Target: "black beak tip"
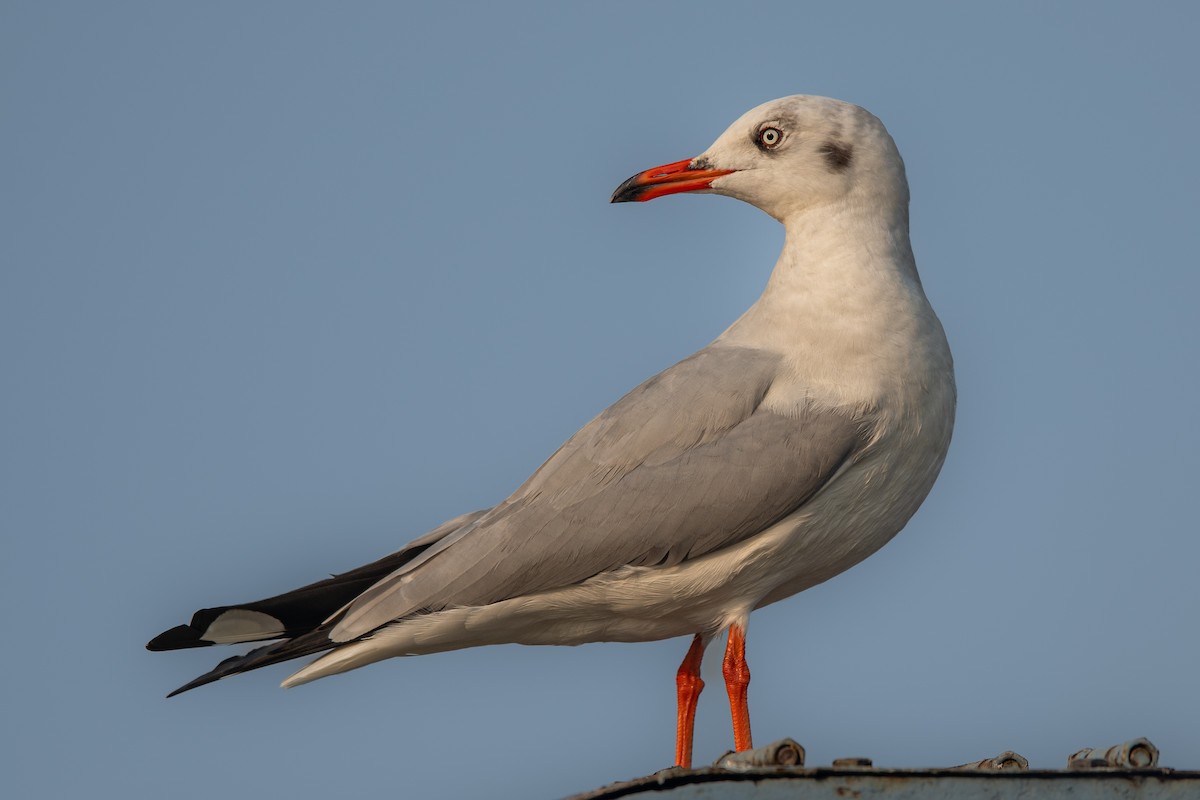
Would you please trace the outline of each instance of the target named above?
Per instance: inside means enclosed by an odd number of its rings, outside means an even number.
[[[621,184],[614,192],[610,200],[611,203],[620,203],[637,201],[644,190],[644,186],[638,185],[637,181],[639,176],[637,175],[631,177]]]

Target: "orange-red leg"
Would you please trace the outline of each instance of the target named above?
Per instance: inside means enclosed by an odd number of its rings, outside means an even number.
[[[745,656],[745,631],[739,626],[735,624],[729,628],[728,641],[723,663],[723,673],[730,702],[735,744],[735,750],[739,752],[753,748],[747,700],[747,690],[750,680],[750,672]]]
[[[681,767],[690,768],[692,759],[694,723],[698,699],[704,686],[700,673],[705,644],[701,636],[697,634],[677,672],[676,678],[677,690],[677,731],[675,764]]]

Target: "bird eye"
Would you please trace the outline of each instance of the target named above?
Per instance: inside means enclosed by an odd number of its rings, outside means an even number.
[[[757,141],[759,146],[765,149],[773,149],[781,143],[783,137],[783,133],[780,129],[773,127],[767,127],[758,132]]]

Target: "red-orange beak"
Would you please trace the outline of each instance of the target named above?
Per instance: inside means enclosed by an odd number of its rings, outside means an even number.
[[[690,168],[696,159],[689,159],[653,168],[632,176],[618,187],[611,198],[612,203],[639,201],[645,201],[670,194],[709,189],[713,180],[719,177],[730,174],[736,170],[706,169],[696,169]]]

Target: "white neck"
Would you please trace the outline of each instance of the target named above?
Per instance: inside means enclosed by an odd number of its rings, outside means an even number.
[[[906,204],[892,203],[888,208],[847,202],[810,208],[786,221],[785,246],[761,298],[718,339],[720,343],[771,350],[785,357],[794,388],[823,403],[861,405],[893,391],[906,381],[901,373],[930,348],[945,347],[944,336],[920,286],[909,240]],[[790,396],[780,402],[800,402]]]

